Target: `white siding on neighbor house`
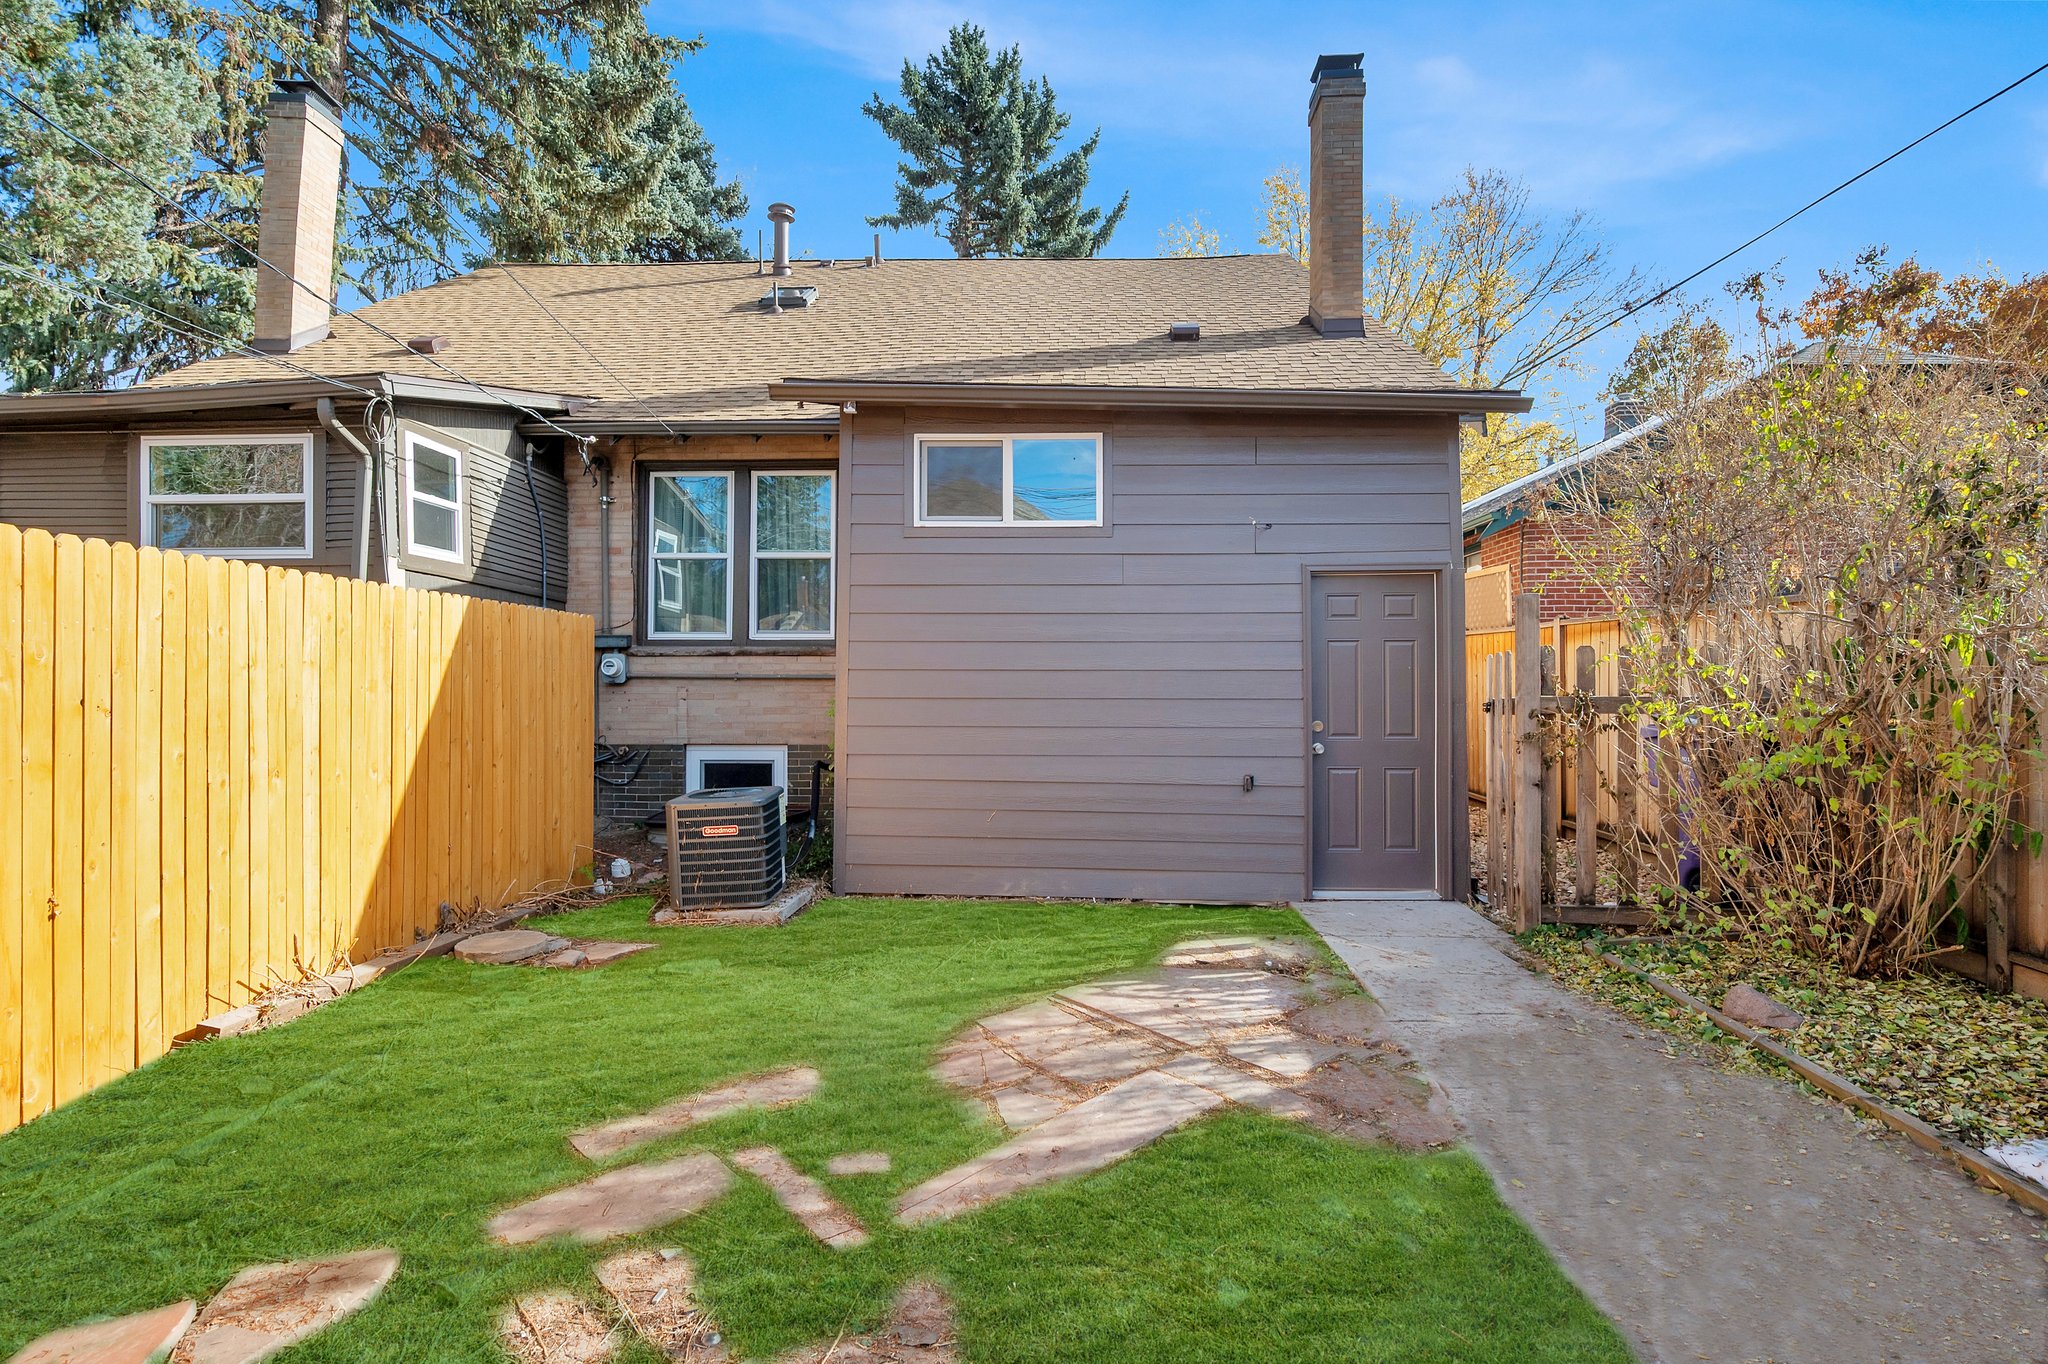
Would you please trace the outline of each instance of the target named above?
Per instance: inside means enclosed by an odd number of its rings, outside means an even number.
[[[991,414],[872,408],[848,419],[841,601],[843,675],[838,745],[840,891],[1270,902],[1307,893],[1304,572],[1307,566],[1457,570],[1456,427],[1450,417],[1308,419],[1157,414]],[[912,439],[921,432],[1105,431],[1106,527],[913,527],[910,509]],[[1463,806],[1445,800],[1443,879],[1462,874]],[[1463,751],[1448,742],[1458,709],[1440,702],[1446,764]],[[1457,609],[1446,602],[1439,648],[1460,642]]]

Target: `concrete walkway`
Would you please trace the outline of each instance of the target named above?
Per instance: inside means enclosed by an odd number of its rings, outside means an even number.
[[[1511,960],[1509,938],[1466,906],[1433,902],[1352,902],[1303,905],[1303,913],[1387,1009],[1391,1029],[1447,1090],[1476,1155],[1490,1168],[1505,1200],[1541,1236],[1575,1280],[1627,1335],[1643,1360],[1837,1364],[1841,1361],[2048,1361],[2048,1247],[2042,1223],[1895,1136],[1875,1136],[1835,1104],[1807,1097],[1788,1081],[1727,1073],[1701,1060],[1665,1052],[1670,1040],[1558,987]]]

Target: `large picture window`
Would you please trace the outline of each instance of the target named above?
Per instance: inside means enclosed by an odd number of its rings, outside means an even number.
[[[649,476],[647,530],[649,553],[647,638],[654,641],[755,641],[764,643],[830,640],[833,636],[835,477],[829,471],[762,468],[732,471],[656,471]]]
[[[463,561],[464,551],[461,498],[462,458],[460,451],[409,432],[405,439],[407,496],[406,548],[411,554],[459,563]]]
[[[829,639],[833,632],[833,475],[821,472],[757,472],[753,477],[752,556],[752,636],[757,639]]]
[[[311,558],[312,438],[308,435],[146,437],[142,442],[143,541],[159,548],[218,555],[275,558]]]
[[[917,525],[1102,525],[1102,441],[1095,433],[1000,436],[925,436],[917,440]]]

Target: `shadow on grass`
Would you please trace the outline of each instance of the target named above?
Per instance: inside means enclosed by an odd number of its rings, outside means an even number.
[[[428,960],[281,1029],[180,1051],[0,1140],[0,1357],[52,1326],[210,1293],[245,1264],[388,1244],[406,1256],[397,1279],[373,1307],[290,1354],[297,1361],[500,1360],[491,1326],[511,1296],[545,1286],[596,1292],[591,1267],[619,1245],[504,1248],[488,1242],[482,1225],[499,1207],[587,1175],[566,1133],[744,1073],[808,1062],[824,1073],[818,1096],[789,1110],[736,1115],[640,1153],[772,1143],[814,1174],[836,1153],[875,1148],[895,1155],[890,1175],[832,1181],[876,1239],[847,1255],[820,1248],[749,1178],[708,1211],[643,1243],[684,1246],[700,1260],[709,1307],[749,1358],[878,1320],[905,1277],[932,1274],[958,1295],[963,1353],[971,1361],[1624,1360],[1625,1347],[1500,1203],[1470,1158],[1352,1146],[1264,1116],[1237,1111],[1195,1126],[1090,1179],[1029,1194],[948,1225],[905,1231],[889,1222],[895,1194],[1002,1139],[926,1073],[936,1047],[970,1020],[1065,985],[1147,963],[1181,937],[1219,933],[1308,931],[1289,911],[837,900],[781,930],[647,928],[644,902],[623,902],[550,922],[564,934],[654,938],[660,949],[580,974]],[[637,1343],[621,1359],[653,1360]]]

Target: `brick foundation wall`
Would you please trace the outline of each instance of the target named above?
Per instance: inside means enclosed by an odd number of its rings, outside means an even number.
[[[634,780],[623,788],[601,780],[596,783],[597,804],[596,815],[599,825],[635,823],[660,812],[668,800],[686,793],[688,744],[641,745],[630,752],[647,754]],[[830,747],[816,744],[790,744],[788,755],[789,805],[794,822],[795,812],[811,805],[816,760],[831,758]],[[627,761],[600,766],[598,772],[617,777],[634,768],[633,762]],[[826,777],[826,808],[829,812],[832,785],[829,772]]]

